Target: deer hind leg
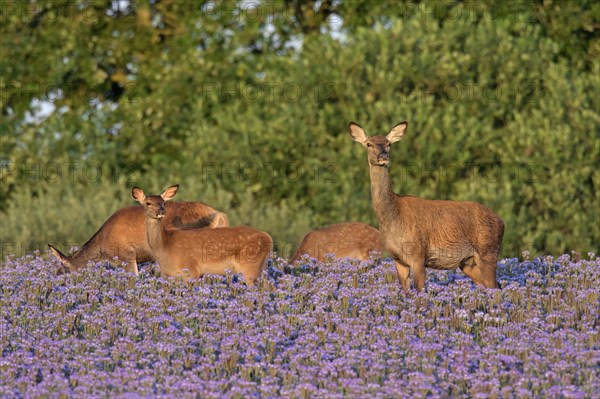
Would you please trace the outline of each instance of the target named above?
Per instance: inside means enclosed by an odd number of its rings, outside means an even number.
[[[252,276],[248,275],[243,276],[245,277],[246,283],[248,287],[251,287],[255,285],[255,281],[257,280],[257,277]]]
[[[241,273],[244,277],[246,283],[248,287],[250,287],[254,286],[256,281],[257,281],[260,276],[261,269],[256,270],[251,268],[245,268],[241,271],[239,268],[234,270],[235,273]]]
[[[250,265],[248,264],[244,265],[236,264],[232,264],[225,268],[229,270],[235,274],[241,274],[246,282],[246,285],[250,287],[254,285],[256,281],[260,276],[262,269],[255,265]]]
[[[487,256],[482,256],[477,253],[474,254],[474,259],[462,266],[461,265],[461,270],[477,284],[482,285],[487,288],[500,288],[500,287],[496,279],[496,261],[497,257],[489,255]]]

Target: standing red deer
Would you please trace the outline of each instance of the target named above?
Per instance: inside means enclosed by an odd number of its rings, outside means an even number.
[[[145,218],[147,241],[158,263],[163,276],[183,276],[187,279],[197,278],[207,274],[218,274],[223,275],[228,271],[244,274],[247,285],[253,285],[266,266],[267,259],[272,250],[273,242],[271,237],[266,233],[248,226],[226,227],[211,229],[168,229],[163,226],[162,219],[168,216],[168,211],[165,207],[165,202],[170,200],[177,193],[178,185],[170,187],[159,195],[146,196],[141,188],[136,187],[132,188],[132,197],[141,204],[145,210]]]
[[[388,167],[390,159],[389,154],[391,144],[402,139],[407,127],[407,122],[403,122],[393,127],[387,136],[368,137],[358,124],[350,122],[349,127],[350,135],[367,149],[371,184],[371,195],[372,205],[379,223],[379,228],[383,244],[394,260],[400,282],[405,291],[410,290],[410,272],[412,268],[415,287],[419,292],[424,285],[426,267],[447,270],[459,268],[475,282],[489,288],[499,288],[496,278],[496,268],[504,231],[504,223],[494,212],[478,203],[437,200],[428,200],[412,196],[398,195],[393,192]]]
[[[142,206],[129,206],[116,211],[82,247],[70,256],[65,255],[52,245],[48,245],[54,256],[60,260],[63,266],[59,271],[63,272],[76,271],[87,265],[90,261],[95,262],[117,258],[127,263],[126,270],[138,274],[138,264],[155,260],[147,243],[146,236],[145,211]],[[185,228],[212,228],[229,226],[226,215],[205,204],[198,202],[171,202],[166,206],[169,211],[163,223],[166,227]]]
[[[383,251],[381,243],[380,235],[377,229],[367,224],[358,222],[347,222],[332,225],[311,231],[305,235],[290,262],[293,263],[299,260],[303,255],[307,255],[321,262],[325,262],[325,255],[331,253],[337,258],[342,258],[347,257],[359,259],[365,261],[371,257],[378,258]]]

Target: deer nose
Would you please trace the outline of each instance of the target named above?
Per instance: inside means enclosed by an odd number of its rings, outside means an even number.
[[[381,161],[389,161],[389,154],[387,153],[382,153],[378,155],[378,160]]]

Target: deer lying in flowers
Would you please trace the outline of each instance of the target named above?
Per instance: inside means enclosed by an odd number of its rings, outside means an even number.
[[[146,236],[145,209],[139,206],[129,206],[116,211],[82,247],[70,256],[65,255],[52,245],[48,244],[49,248],[55,257],[61,261],[62,265],[60,273],[79,270],[90,262],[97,262],[117,258],[126,263],[125,269],[138,275],[138,264],[155,260],[151,250],[147,243]],[[163,225],[167,228],[209,228],[226,227],[229,223],[226,215],[207,205],[199,202],[171,202],[167,204],[168,216],[164,218]]]
[[[307,255],[321,262],[325,262],[325,254],[333,254],[337,258],[344,258],[346,257],[359,259],[364,261],[370,258],[379,258],[383,250],[381,243],[380,235],[377,229],[367,224],[358,222],[347,222],[332,225],[311,231],[305,235],[290,262],[291,263],[299,261],[303,255]]]

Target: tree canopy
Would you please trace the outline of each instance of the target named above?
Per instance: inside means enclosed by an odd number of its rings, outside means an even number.
[[[171,184],[182,183],[182,199],[206,201],[230,214],[234,223],[249,223],[272,233],[279,251],[289,251],[307,229],[352,219],[376,225],[370,205],[368,169],[364,152],[346,134],[350,119],[364,126],[368,134],[385,134],[394,124],[407,119],[410,127],[404,140],[393,147],[391,170],[395,192],[428,198],[478,201],[495,210],[506,222],[503,256],[516,256],[523,250],[538,253],[600,250],[599,190],[600,184],[600,3],[593,1],[429,2],[353,0],[152,1],[32,1],[3,1],[0,32],[1,196],[3,254],[34,249],[48,241],[81,245],[116,208],[132,204],[128,193],[133,184],[150,186],[156,192]]]

